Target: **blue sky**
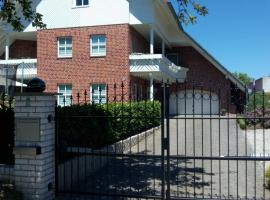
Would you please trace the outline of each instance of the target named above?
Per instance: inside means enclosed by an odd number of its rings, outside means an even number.
[[[228,69],[233,72],[235,71],[244,72],[253,77],[258,78],[262,76],[270,75],[270,0],[197,0],[202,4],[208,7],[210,13],[205,17],[199,17],[197,24],[193,25],[183,26],[185,30],[211,54],[218,60]]]

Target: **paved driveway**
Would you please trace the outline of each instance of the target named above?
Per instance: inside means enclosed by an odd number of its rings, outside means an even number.
[[[176,118],[170,120],[170,152],[172,156],[170,160],[171,166],[171,196],[182,196],[184,195],[204,197],[235,197],[262,198],[269,199],[270,195],[269,191],[264,189],[264,162],[256,161],[235,161],[203,160],[196,159],[182,160],[173,158],[174,155],[201,156],[218,156],[216,157],[256,155],[255,148],[258,155],[258,149],[262,149],[260,142],[252,143],[250,138],[253,131],[241,131],[238,127],[235,119],[228,119],[223,117],[209,120],[209,116],[205,116],[204,119],[183,119]],[[161,150],[160,139],[160,133],[155,133],[155,143],[153,138],[148,138],[146,141],[142,141],[139,146],[132,149],[132,153],[144,149],[149,154],[160,154]],[[258,134],[255,141],[261,141],[263,136]],[[254,134],[251,136],[254,138]]]
[[[236,161],[218,160],[182,159],[173,157],[178,155],[197,156],[213,156],[217,157],[236,156],[244,156],[254,154],[254,149],[255,145],[250,143],[248,132],[241,131],[238,127],[235,119],[219,118],[210,120],[207,115],[202,119],[184,119],[174,118],[170,120],[170,150],[171,154],[170,163],[170,173],[171,197],[187,197],[214,198],[227,198],[270,199],[270,195],[269,191],[264,189],[264,163],[259,161]],[[98,192],[116,194],[128,194],[158,196],[161,192],[161,179],[162,175],[161,162],[161,132],[158,130],[135,146],[126,153],[133,156],[123,156],[111,159],[108,165],[96,173],[80,186],[82,190],[90,190],[94,192]],[[137,156],[142,154],[147,155],[149,157]]]

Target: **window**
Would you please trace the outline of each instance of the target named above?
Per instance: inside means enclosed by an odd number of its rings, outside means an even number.
[[[91,91],[92,97],[92,103],[101,104],[105,104],[106,102],[106,95],[107,93],[106,88],[106,84],[93,84],[92,87],[92,93]]]
[[[60,37],[62,38],[58,38],[58,57],[62,58],[62,57],[66,58],[64,57],[72,57],[72,38],[70,37]]]
[[[106,36],[104,35],[95,35],[91,36],[90,47],[91,45],[91,56],[106,56]]]
[[[75,0],[75,6],[78,7],[88,6],[89,4],[89,0]]]
[[[58,88],[58,93],[59,91],[60,95],[58,95],[58,105],[63,106],[70,106],[72,102],[71,103],[72,89],[72,85],[68,84],[66,85],[59,85]]]
[[[167,54],[166,57],[172,62],[176,65],[180,64],[179,63],[178,59],[178,55],[175,53],[171,53],[173,54]]]

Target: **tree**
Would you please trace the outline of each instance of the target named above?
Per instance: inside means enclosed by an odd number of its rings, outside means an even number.
[[[32,7],[32,3],[34,3],[30,0],[0,0],[0,21],[6,22],[6,23],[11,25],[15,31],[22,31],[24,27],[22,21],[22,17],[27,21],[32,23],[33,26],[39,28],[46,28],[46,26],[42,21],[42,14],[35,12],[33,8]]]
[[[12,26],[15,31],[22,31],[24,27],[22,23],[22,17],[29,22],[32,22],[33,27],[42,28],[46,28],[46,24],[42,23],[42,14],[35,12],[32,7],[32,0],[0,0],[0,21],[3,21]],[[200,15],[205,16],[208,12],[207,8],[197,3],[200,0],[173,0],[177,2],[177,12],[180,23],[188,24],[190,23],[194,24],[198,20],[196,15]]]
[[[178,8],[177,15],[178,13],[178,18],[180,23],[189,24],[193,24],[197,22],[197,16],[204,16],[208,14],[208,9],[204,6],[198,3],[199,0],[176,0]]]
[[[241,81],[242,81],[243,84],[248,85],[254,81],[254,78],[253,78],[249,76],[247,75],[249,74],[243,73],[234,72],[233,75]]]

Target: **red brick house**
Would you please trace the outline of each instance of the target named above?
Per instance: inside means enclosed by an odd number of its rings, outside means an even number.
[[[48,92],[58,92],[63,93],[58,100],[61,106],[66,98],[65,104],[70,104],[68,99],[71,94],[75,95],[79,92],[81,93],[87,90],[87,98],[89,102],[103,102],[115,94],[123,94],[134,99],[148,98],[152,100],[156,98],[155,94],[159,92],[161,81],[167,81],[171,84],[170,109],[172,114],[186,113],[190,114],[199,112],[218,114],[222,108],[235,112],[237,106],[233,99],[238,99],[244,95],[245,89],[241,82],[237,79],[182,29],[175,17],[175,12],[171,4],[161,0],[59,0],[56,6],[53,0],[36,2],[36,10],[44,15],[44,21],[47,25],[47,30],[35,30],[30,24],[26,24],[25,32],[19,33],[13,32],[8,28],[0,31],[2,58],[0,65],[19,64],[24,66],[24,80],[20,74],[23,70],[19,67],[17,79],[26,82],[30,77],[38,76],[46,82]],[[237,92],[233,92],[232,87],[240,88]],[[125,86],[123,90],[119,85],[123,82]],[[114,89],[114,82],[119,86]]]

